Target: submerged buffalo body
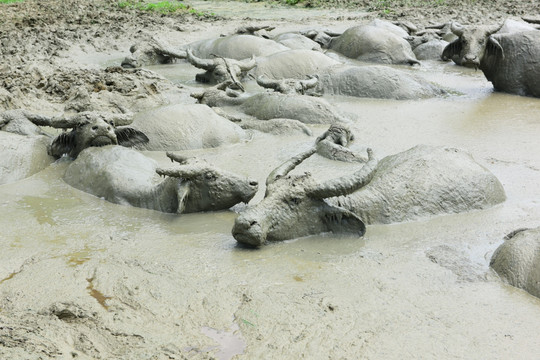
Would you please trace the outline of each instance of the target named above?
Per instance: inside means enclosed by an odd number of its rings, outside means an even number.
[[[308,174],[301,176],[287,176],[288,173],[316,150],[304,152],[277,168],[267,179],[267,194],[259,204],[249,207],[238,215],[232,232],[237,241],[253,246],[259,246],[269,241],[285,240],[326,231],[347,232],[363,234],[365,230],[364,224],[402,222],[440,214],[461,212],[490,207],[505,200],[504,190],[495,176],[474,161],[470,155],[457,149],[422,146],[418,146],[405,152],[385,158],[377,163],[370,152],[367,163],[352,175],[317,184]]]
[[[513,286],[523,289],[533,295],[540,298],[540,228],[534,229],[524,229],[518,230],[506,236],[504,242],[494,253],[491,260],[490,265],[499,275],[503,279]]]
[[[168,169],[158,168],[155,161],[134,150],[118,146],[113,147],[91,148],[85,150],[67,169],[63,179],[70,185],[81,190],[114,203],[151,209],[169,213],[186,213],[227,209],[241,202],[247,202],[255,195],[258,186],[256,182],[216,168],[202,161],[182,158],[168,152],[168,157],[177,162],[176,166]],[[165,176],[164,180],[158,175]]]
[[[535,30],[526,32],[505,34],[496,34],[491,36],[489,41],[494,43],[496,42],[500,46],[489,47],[484,56],[481,62],[480,67],[487,79],[492,82],[495,89],[501,91],[519,95],[527,96],[540,97],[540,31]]]
[[[505,195],[502,185],[494,175],[474,160],[469,153],[455,148],[427,146],[421,145],[397,154],[386,157],[380,161],[372,180],[368,185],[348,196],[342,196],[329,201],[334,204],[345,207],[359,216],[368,224],[380,223],[385,224],[414,220],[440,214],[457,213],[487,208],[504,201]]]
[[[409,43],[404,39],[393,32],[379,26],[365,25],[348,28],[342,35],[332,40],[329,48],[348,57],[362,61],[389,64],[407,64],[411,65],[419,63],[414,54]]]

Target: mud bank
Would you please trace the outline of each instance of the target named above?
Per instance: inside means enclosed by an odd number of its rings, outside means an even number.
[[[237,359],[330,358],[401,359],[405,358],[534,359],[540,351],[540,300],[502,282],[488,266],[491,255],[506,234],[520,227],[538,227],[540,216],[540,145],[538,141],[540,100],[496,93],[481,73],[447,63],[427,62],[408,70],[452,90],[448,97],[412,101],[376,100],[333,97],[328,100],[353,119],[354,149],[374,148],[379,158],[422,144],[452,146],[466,149],[502,181],[508,200],[488,210],[437,217],[409,223],[369,226],[363,238],[324,234],[273,244],[257,251],[238,246],[230,232],[239,206],[230,211],[177,215],[113,204],[72,188],[61,179],[68,162],[62,159],[27,179],[0,186],[0,359]],[[65,1],[1,6],[3,22],[0,83],[0,110],[20,107],[44,113],[72,112],[87,109],[137,113],[169,103],[192,103],[193,70],[180,63],[130,71],[116,68],[133,43],[154,35],[175,45],[232,32],[246,21],[229,13],[214,18],[145,14],[114,8],[113,3]],[[237,174],[255,177],[262,185],[270,170],[307,146],[327,127],[310,125],[315,137],[299,134],[277,136],[254,133],[251,140],[214,149],[183,151],[185,155],[199,156]],[[299,17],[271,19],[262,4],[227,3],[226,8],[251,9],[251,17],[284,30],[315,26],[343,29],[376,15],[356,11],[295,9]],[[348,166],[316,156],[296,171],[310,171],[321,180],[348,171]],[[160,164],[169,163],[163,152],[144,152]],[[489,8],[478,6],[473,13],[478,22]],[[427,15],[429,22],[438,20],[447,14]],[[263,186],[252,201],[258,202],[264,194]]]

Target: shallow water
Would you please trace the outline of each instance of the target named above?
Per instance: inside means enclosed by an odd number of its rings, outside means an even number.
[[[420,144],[452,146],[466,149],[499,178],[509,198],[504,203],[484,211],[443,216],[408,223],[370,226],[363,238],[325,234],[278,243],[256,250],[239,247],[230,233],[236,212],[232,211],[183,215],[179,216],[112,204],[70,187],[61,178],[68,163],[62,160],[26,180],[0,186],[0,290],[4,296],[0,311],[44,311],[53,300],[74,303],[97,313],[106,326],[145,338],[146,344],[157,344],[158,353],[171,344],[190,356],[214,356],[225,359],[241,353],[247,358],[479,358],[535,358],[540,351],[540,300],[502,283],[488,267],[490,256],[505,234],[518,228],[540,226],[540,142],[540,99],[496,93],[481,73],[446,63],[428,62],[408,70],[452,90],[448,97],[413,101],[399,101],[335,97],[327,98],[354,121],[355,149],[371,146],[380,158]],[[315,138],[302,135],[276,137],[256,133],[251,141],[217,149],[184,151],[186,155],[200,156],[221,167],[257,179],[261,185],[273,168],[312,143]],[[315,157],[304,163],[297,171],[311,171],[316,177],[327,178],[350,171],[350,166]],[[194,69],[182,63],[151,68],[179,83],[193,87]],[[127,354],[138,341],[117,343],[113,331],[106,340]],[[164,165],[168,161],[162,152],[145,153]],[[316,136],[325,130],[325,126],[312,126]],[[259,201],[265,193],[262,187],[253,202]],[[203,10],[204,2],[194,2],[194,7]],[[256,89],[252,81],[247,90]]]

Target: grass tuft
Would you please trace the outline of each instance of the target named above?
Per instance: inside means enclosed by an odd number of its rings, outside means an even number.
[[[19,2],[25,1],[23,0],[0,0],[0,4],[7,4]]]
[[[170,1],[149,2],[145,2],[141,0],[124,0],[117,3],[118,7],[123,8],[132,8],[141,11],[155,12],[159,12],[163,14],[167,14],[179,12],[185,12],[190,13],[194,15],[204,17],[213,16],[216,14],[198,11],[190,7],[190,6],[177,1],[170,2]]]

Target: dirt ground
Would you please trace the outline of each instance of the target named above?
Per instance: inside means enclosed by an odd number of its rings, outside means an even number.
[[[164,98],[163,93],[175,94],[177,89],[170,82],[143,71],[125,73],[122,69],[106,69],[95,67],[100,57],[104,59],[126,55],[130,45],[155,36],[187,43],[212,32],[212,28],[235,29],[250,19],[227,19],[220,16],[200,16],[187,13],[164,14],[119,7],[115,1],[81,1],[77,0],[57,1],[28,1],[0,5],[0,110],[17,108],[38,109],[42,111],[85,110],[107,107],[113,112],[124,106],[133,111],[140,110],[150,103],[171,101]],[[339,1],[325,2],[328,7],[341,7],[358,11],[372,11],[362,15],[362,19],[381,17],[391,20],[410,21],[421,29],[425,26],[452,20],[465,24],[480,23],[498,23],[510,16],[516,17],[538,13],[540,5],[534,1],[446,1],[444,5],[433,6],[425,2],[415,2],[426,5],[411,7],[403,5],[404,1]],[[150,97],[152,100],[143,105],[127,99],[125,95],[132,90],[133,82],[137,83],[137,97]],[[71,104],[77,97],[86,96],[88,92],[94,100],[108,98],[95,104]],[[361,20],[358,16],[344,15],[333,18],[335,22]],[[98,94],[105,89],[107,94]]]
[[[252,251],[237,247],[230,233],[234,211],[176,216],[109,203],[69,187],[60,176],[68,164],[60,160],[31,178],[0,186],[0,359],[379,359],[535,359],[540,351],[540,300],[505,284],[489,269],[489,256],[505,234],[520,227],[538,226],[540,203],[538,144],[538,99],[491,93],[492,89],[480,72],[432,63],[416,70],[430,80],[445,79],[465,95],[421,102],[366,100],[360,104],[341,99],[341,109],[363,116],[361,139],[369,139],[383,156],[423,143],[465,147],[502,181],[509,200],[489,210],[402,224],[371,226],[365,239],[338,239],[325,234]],[[132,44],[156,37],[176,46],[230,32],[255,20],[244,17],[205,16],[187,13],[163,14],[118,7],[116,1],[60,0],[28,1],[0,6],[0,111],[21,108],[44,114],[96,110],[137,113],[169,103],[192,103],[191,88],[147,69],[125,70],[118,66]],[[505,18],[539,14],[538,1],[445,1],[445,6],[400,6],[400,2],[334,0],[321,12],[259,22],[287,29],[314,27],[344,28],[374,18],[409,21],[420,28],[454,19],[464,24],[502,22]],[[252,171],[261,185],[272,166],[297,152],[298,142],[313,140],[301,136],[280,139],[265,135],[241,146],[189,152],[218,162],[230,170]],[[163,162],[165,155],[156,151],[147,155]],[[274,11],[275,5],[269,4],[265,11]]]

